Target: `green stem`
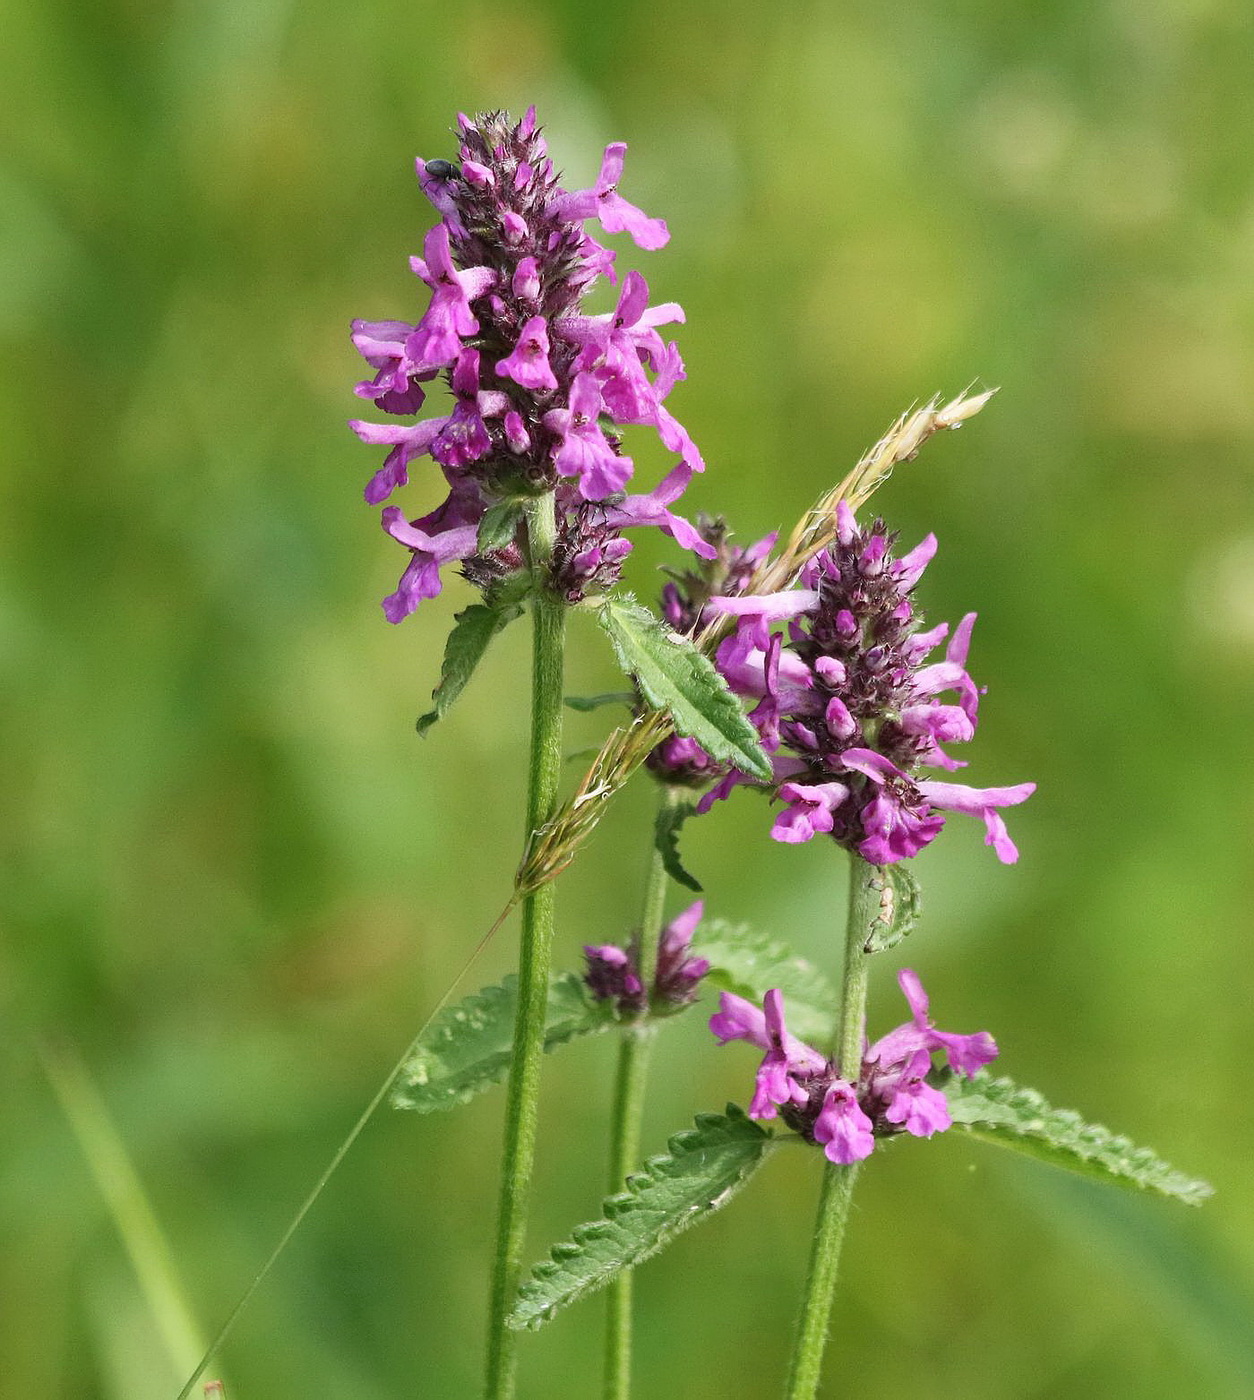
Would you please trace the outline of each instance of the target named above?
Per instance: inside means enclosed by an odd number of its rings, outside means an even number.
[[[490,1296],[486,1400],[507,1400],[514,1395],[518,1337],[505,1323],[520,1277],[534,1156],[554,918],[554,885],[550,881],[525,897],[522,905],[518,1000],[507,1100],[497,1238]],[[526,820],[527,839],[553,816],[562,762],[561,749],[565,607],[545,586],[546,566],[552,552],[556,529],[553,497],[549,495],[531,502],[528,508],[531,561],[536,586],[533,601],[532,718]]]
[[[827,1162],[785,1400],[811,1400],[817,1393],[835,1289],[840,1254],[859,1163],[843,1165]],[[856,1084],[860,1069],[869,957],[862,947],[878,904],[878,892],[871,884],[877,868],[852,854],[851,865],[841,1013],[834,1054],[843,1075]]]
[[[624,1028],[621,1039],[614,1096],[609,1178],[611,1194],[622,1191],[625,1178],[638,1164],[642,1108],[644,1100],[648,1061],[652,1039],[652,1026],[641,1025]],[[633,1271],[624,1268],[609,1286],[607,1302],[604,1365],[604,1400],[626,1400],[630,1393],[632,1335]]]
[[[609,1175],[609,1193],[621,1191],[627,1174],[638,1165],[642,1114],[653,1029],[647,1021],[625,1025],[621,1035],[612,1112]],[[604,1379],[604,1400],[627,1400],[630,1390],[633,1272],[623,1269],[609,1286],[606,1322]],[[654,840],[647,873],[636,970],[647,990],[651,988],[655,977],[667,882],[662,854]],[[664,813],[678,799],[674,788],[662,784],[659,811]]]

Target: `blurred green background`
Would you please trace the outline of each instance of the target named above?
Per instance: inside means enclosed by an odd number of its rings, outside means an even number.
[[[989,688],[971,781],[1041,784],[1010,822],[1024,859],[1003,869],[961,819],[918,862],[929,908],[924,928],[876,971],[872,1030],[901,1019],[892,973],[906,959],[924,975],[943,1026],[996,1032],[1005,1071],[1214,1180],[1219,1194],[1202,1212],[1103,1194],[953,1136],[897,1148],[863,1176],[828,1362],[831,1395],[979,1400],[1254,1396],[1254,1196],[1250,1182],[1251,678],[1254,671],[1254,208],[1250,8],[1238,0],[817,6],[467,3],[6,0],[0,75],[0,422],[3,426],[4,939],[0,954],[0,1394],[30,1400],[172,1400],[180,1382],[36,1049],[72,1044],[134,1161],[201,1330],[213,1331],[376,1085],[501,904],[518,853],[526,629],[505,635],[453,715],[424,742],[415,737],[452,611],[471,598],[461,581],[398,629],[377,608],[404,561],[359,495],[379,456],[352,439],[350,317],[414,317],[423,305],[406,264],[430,222],[411,160],[452,155],[455,112],[536,102],[571,186],[589,182],[608,139],[631,143],[623,191],[673,230],[663,253],[619,255],[689,313],[679,338],[690,376],[671,401],[711,463],[688,505],[726,511],[744,539],[789,523],[911,402],[978,382],[1004,388],[977,422],[934,443],[877,498],[910,543],[933,528],[942,544],[921,596],[934,620],[979,609],[972,670]],[[220,1364],[230,1400],[386,1400],[476,1394],[502,1102],[497,1092],[448,1117],[378,1116],[240,1325]],[[776,1394],[811,1227],[818,1163],[797,1153],[639,1275],[639,1396],[758,1397]],[[713,914],[753,921],[832,961],[845,874],[831,847],[771,844],[764,804],[745,794],[685,835]],[[597,1208],[613,1043],[606,1037],[549,1061],[533,1254]],[[643,781],[626,792],[560,890],[560,959],[628,931],[639,896],[652,798]],[[695,1014],[669,1032],[656,1058],[645,1140],[652,1151],[697,1111],[748,1098],[754,1056],[714,1045]],[[524,1342],[521,1395],[563,1400],[597,1393],[600,1299]],[[602,639],[575,620],[570,691],[614,688]],[[493,981],[514,955],[511,924],[470,980]],[[640,548],[631,579],[651,595],[665,551]],[[644,481],[668,460],[639,430],[630,443]],[[571,719],[570,748],[598,742],[606,713]]]

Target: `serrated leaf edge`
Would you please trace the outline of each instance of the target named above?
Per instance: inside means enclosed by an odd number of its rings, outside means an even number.
[[[776,1140],[772,1133],[753,1122],[739,1106],[729,1103],[724,1114],[697,1113],[694,1128],[682,1130],[667,1140],[667,1152],[646,1159],[641,1169],[626,1178],[626,1190],[606,1197],[602,1204],[603,1218],[574,1226],[571,1239],[552,1245],[549,1258],[535,1263],[530,1277],[521,1283],[507,1325],[516,1330],[537,1330],[565,1307],[600,1289],[625,1268],[633,1268],[659,1252],[678,1235],[721,1208],[759,1166]],[[758,1157],[746,1163],[731,1188],[726,1188],[703,1208],[692,1206],[628,1263],[603,1268],[563,1298],[548,1303],[533,1314],[520,1314],[520,1310],[540,1289],[540,1285],[556,1277],[570,1261],[583,1255],[587,1246],[605,1237],[613,1223],[640,1207],[642,1197],[653,1184],[676,1174],[683,1157],[710,1145],[704,1135],[721,1128],[752,1129],[763,1149]],[[756,1140],[752,1133],[746,1135],[745,1142]]]
[[[469,683],[491,644],[504,629],[523,614],[523,606],[517,602],[500,602],[496,604],[472,603],[454,615],[453,626],[446,638],[439,679],[431,694],[432,708],[419,716],[415,723],[416,731],[422,738],[444,717]],[[453,669],[453,644],[471,613],[487,613],[492,626],[464,677],[455,679]]]
[[[683,864],[679,848],[679,835],[684,824],[696,811],[696,803],[686,801],[660,807],[655,824],[655,846],[661,858],[665,871],[675,882],[697,894],[703,893],[703,887]]]
[[[1137,1146],[1130,1139],[1099,1124],[1086,1122],[1075,1110],[1054,1108],[1038,1091],[1017,1085],[1013,1080],[980,1072],[971,1081],[948,1073],[941,1086],[952,1103],[970,1102],[978,1096],[1014,1115],[1010,1122],[996,1117],[953,1122],[953,1128],[1012,1149],[1016,1138],[1038,1142],[1083,1164],[1075,1170],[1098,1168],[1097,1175],[1192,1205],[1201,1205],[1214,1191],[1203,1179],[1190,1177],[1172,1167],[1151,1148]]]
[[[735,695],[709,658],[695,646],[690,638],[677,632],[638,601],[632,593],[604,596],[597,610],[598,623],[608,638],[620,667],[633,679],[652,708],[667,711],[678,732],[702,741],[701,735],[690,735],[665,699],[650,697],[648,681],[632,669],[622,648],[621,638],[614,630],[614,620],[629,616],[643,629],[654,629],[664,641],[688,650],[719,693],[730,703],[727,712],[740,714],[750,746],[735,741],[704,715],[710,728],[721,736],[723,752],[717,753],[704,744],[714,758],[731,763],[762,781],[771,781],[771,763],[761,746],[761,740],[745,716]],[[760,761],[756,766],[741,761],[753,757],[755,752]]]

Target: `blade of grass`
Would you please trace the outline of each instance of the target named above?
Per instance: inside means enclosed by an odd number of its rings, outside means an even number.
[[[176,1375],[184,1375],[204,1350],[204,1339],[183,1290],[171,1249],[130,1156],[102,1098],[80,1056],[70,1045],[45,1043],[39,1046],[42,1065],[118,1232]]]

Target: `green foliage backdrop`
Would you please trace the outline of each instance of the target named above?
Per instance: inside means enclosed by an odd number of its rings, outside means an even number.
[[[683,301],[689,378],[674,402],[711,464],[689,501],[727,512],[743,539],[789,523],[911,402],[979,380],[1004,390],[977,422],[935,443],[877,498],[910,542],[932,527],[942,543],[922,596],[934,619],[979,609],[972,670],[990,689],[972,781],[1038,780],[1038,796],[1012,816],[1023,862],[1003,870],[967,823],[917,862],[927,901],[923,926],[876,971],[872,1030],[897,1019],[893,966],[920,966],[944,1025],[996,1032],[1005,1071],[1214,1181],[1218,1196],[1196,1216],[1153,1201],[1114,1201],[961,1138],[905,1144],[863,1175],[829,1361],[832,1394],[953,1400],[1221,1397],[1254,1394],[1254,1194],[1250,1192],[1251,678],[1254,673],[1254,202],[1249,149],[1254,32],[1240,0],[794,5],[412,3],[263,0],[7,0],[0,62],[1,662],[4,671],[3,942],[0,946],[0,1396],[73,1400],[174,1400],[175,1371],[35,1048],[71,1041],[129,1150],[202,1331],[214,1328],[367,1098],[501,904],[518,851],[526,629],[505,633],[446,722],[417,739],[461,583],[395,630],[377,609],[402,561],[359,496],[376,456],[352,439],[350,316],[404,316],[421,305],[405,262],[429,221],[411,159],[451,155],[455,112],[536,102],[573,183],[587,182],[608,139],[628,140],[627,193],[673,229],[669,248],[640,261],[658,299]],[[247,1316],[221,1364],[231,1400],[457,1400],[477,1387],[502,1100],[490,1093],[452,1114],[376,1119]],[[640,1396],[769,1396],[782,1370],[817,1186],[815,1163],[784,1152],[740,1200],[640,1271]],[[830,849],[773,846],[762,805],[746,795],[683,833],[712,914],[774,930],[829,967],[836,955],[844,876]],[[533,1254],[598,1212],[611,1039],[593,1037],[549,1062]],[[560,963],[584,941],[623,937],[640,891],[652,805],[633,785],[561,887]],[[714,1045],[695,1015],[673,1029],[657,1058],[644,1138],[651,1153],[698,1112],[747,1098],[752,1058]],[[568,1400],[594,1393],[602,1301],[594,1298],[524,1344],[523,1395]],[[592,624],[573,626],[572,693],[619,684]],[[515,932],[508,926],[466,990],[508,970]],[[605,712],[571,716],[571,749],[597,742]],[[648,597],[663,553],[640,550],[629,582]],[[653,480],[665,460],[642,445],[638,468]]]

